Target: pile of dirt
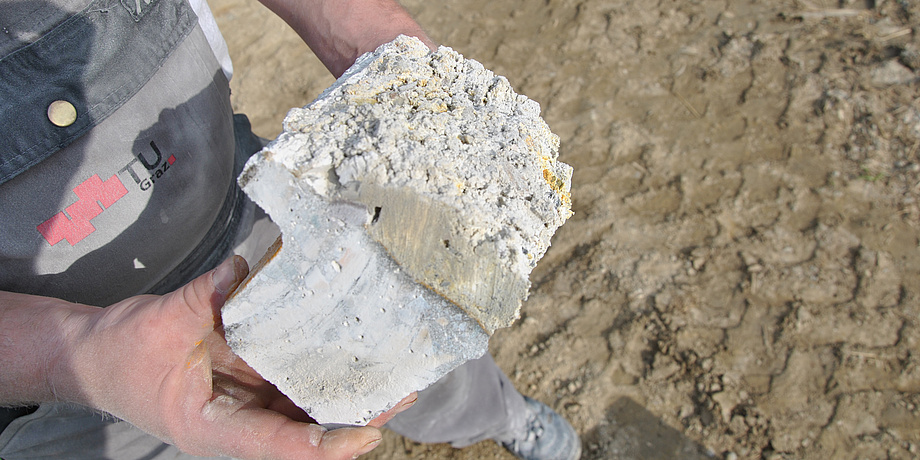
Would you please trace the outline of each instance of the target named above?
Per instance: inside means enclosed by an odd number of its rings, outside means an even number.
[[[493,354],[522,391],[553,406],[581,432],[587,458],[915,458],[920,456],[920,44],[920,4],[906,0],[674,1],[479,0],[440,2],[403,2],[435,39],[508,78],[517,91],[541,103],[546,120],[562,140],[560,160],[573,165],[573,217],[556,235],[553,245],[532,276],[534,286],[520,322],[493,337]],[[274,136],[287,109],[308,102],[333,81],[298,38],[262,7],[238,0],[218,0],[212,4],[234,57],[234,109],[249,114],[259,135]],[[512,458],[491,442],[456,451],[444,445],[420,445],[388,432],[385,443],[368,458]]]

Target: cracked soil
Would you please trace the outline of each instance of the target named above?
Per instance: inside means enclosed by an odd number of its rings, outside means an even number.
[[[462,2],[403,1],[435,40],[507,77],[517,91],[539,102],[548,125],[561,137],[561,160],[573,166],[574,217],[556,233],[553,245],[532,276],[533,288],[518,324],[493,336],[492,353],[522,392],[548,403],[571,421],[581,435],[586,459],[725,458],[903,459],[920,457],[920,82],[920,3],[906,0],[693,0],[683,1],[469,0]],[[293,33],[256,2],[217,0],[211,5],[225,33],[237,69],[232,83],[234,109],[249,115],[258,134],[273,138],[288,107],[306,105],[333,80]],[[368,457],[374,459],[511,459],[491,441],[456,451],[445,445],[421,445],[387,432],[384,444]]]

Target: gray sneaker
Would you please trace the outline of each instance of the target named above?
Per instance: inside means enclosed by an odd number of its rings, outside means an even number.
[[[526,424],[517,432],[510,432],[494,439],[518,458],[526,460],[578,460],[581,455],[581,444],[579,436],[571,425],[563,418],[545,404],[525,396],[528,410]]]

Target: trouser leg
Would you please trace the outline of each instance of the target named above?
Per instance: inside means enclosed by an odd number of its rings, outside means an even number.
[[[513,419],[510,415],[523,412],[526,406],[523,397],[514,387],[508,378],[496,364],[490,355],[486,354],[481,358],[469,361],[426,389],[420,392],[418,400],[410,409],[398,415],[385,426],[390,429],[417,442],[436,443],[448,442],[455,447],[464,447],[483,440],[494,438],[506,430]]]
[[[42,405],[34,413],[15,419],[0,435],[0,458],[7,460],[44,459],[108,459],[117,460],[134,459],[157,460],[189,460],[202,458],[184,454],[172,445],[167,444],[124,421],[78,406],[56,403]]]

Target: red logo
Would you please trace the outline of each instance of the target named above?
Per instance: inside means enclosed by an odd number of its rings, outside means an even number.
[[[94,175],[73,189],[79,200],[75,203],[65,208],[65,212],[61,212],[36,227],[50,244],[54,245],[64,239],[72,246],[85,238],[97,229],[89,222],[111,206],[126,194],[127,190],[116,174],[103,182],[98,175]]]

